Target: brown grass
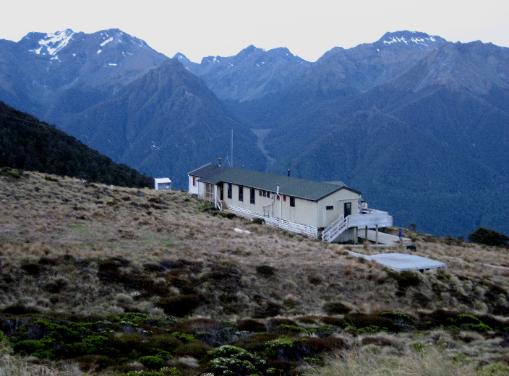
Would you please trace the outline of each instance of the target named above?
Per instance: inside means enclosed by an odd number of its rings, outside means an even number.
[[[410,376],[503,376],[509,373],[509,366],[502,363],[493,363],[487,366],[482,366],[463,356],[453,356],[443,348],[437,347],[431,347],[420,350],[408,350],[402,353],[390,349],[370,348],[366,347],[361,350],[357,349],[340,353],[328,360],[326,365],[322,367],[312,368],[305,373],[308,376],[318,375],[323,376]]]
[[[324,243],[293,235],[239,218],[228,219],[205,210],[203,202],[180,192],[161,192],[112,187],[96,184],[83,184],[79,180],[67,178],[45,179],[43,174],[27,172],[26,177],[15,180],[0,177],[0,266],[2,270],[0,309],[17,303],[49,311],[85,313],[102,313],[139,310],[156,314],[163,312],[158,303],[162,296],[193,295],[203,297],[193,314],[221,318],[249,317],[256,313],[265,314],[304,315],[321,314],[324,303],[343,301],[358,311],[389,309],[405,310],[446,308],[502,314],[507,311],[509,253],[499,249],[467,244],[449,245],[439,240],[427,241],[422,237],[417,239],[417,253],[447,262],[449,268],[444,272],[430,272],[419,275],[419,285],[402,288],[392,274],[377,265],[348,256],[346,250],[352,247]],[[101,274],[101,265],[109,259],[124,260],[120,266]],[[250,230],[250,235],[234,232],[235,227]],[[364,252],[380,252],[368,246]]]

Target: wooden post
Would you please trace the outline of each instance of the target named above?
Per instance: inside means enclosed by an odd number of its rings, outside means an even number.
[[[368,226],[365,226],[365,239],[368,240]]]
[[[375,244],[378,244],[378,225],[376,225],[376,239]]]

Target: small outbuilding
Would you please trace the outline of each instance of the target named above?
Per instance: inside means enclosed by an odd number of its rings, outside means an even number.
[[[157,190],[171,190],[171,183],[172,183],[171,179],[167,178],[168,177],[164,177],[162,178],[155,178],[154,181],[154,189]]]

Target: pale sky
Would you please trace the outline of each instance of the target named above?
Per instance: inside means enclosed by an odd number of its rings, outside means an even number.
[[[213,55],[230,56],[252,43],[261,48],[287,47],[294,53],[312,62],[334,46],[351,47],[364,42],[371,42],[380,38],[386,31],[409,30],[423,31],[435,35],[439,35],[450,41],[468,41],[479,40],[509,47],[509,0],[346,0],[315,0],[311,1],[289,0],[142,0],[138,1],[126,0],[4,0],[0,17],[0,39],[18,40],[29,31],[53,32],[67,28],[77,31],[92,32],[109,28],[119,28],[144,40],[155,49],[169,56],[181,52],[196,62],[204,56]]]

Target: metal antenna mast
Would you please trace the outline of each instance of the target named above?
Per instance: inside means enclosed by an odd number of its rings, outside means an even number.
[[[234,132],[232,127],[231,132],[231,151],[230,162],[230,166],[233,167],[233,142]]]

